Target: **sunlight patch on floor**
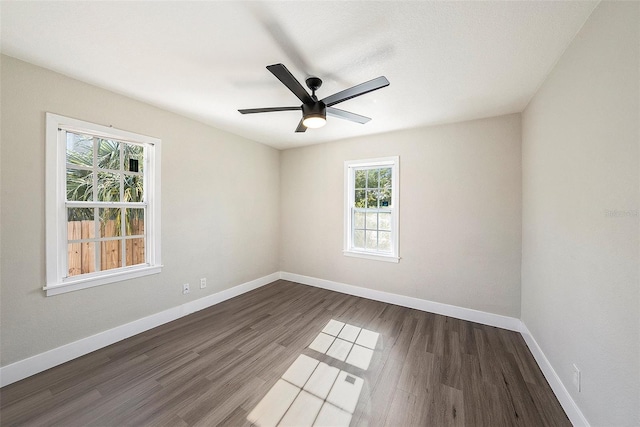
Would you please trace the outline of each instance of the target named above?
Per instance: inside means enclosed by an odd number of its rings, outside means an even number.
[[[247,417],[248,421],[260,427],[275,426],[348,426],[356,406],[364,383],[363,379],[331,366],[305,355],[300,355]]]
[[[329,322],[309,346],[309,348],[364,370],[368,369],[376,346],[379,338],[379,334],[375,332],[331,319]]]
[[[247,417],[248,421],[259,427],[278,426],[348,426],[356,408],[364,383],[362,378],[305,355],[301,353]],[[356,367],[364,370],[368,369],[379,338],[378,333],[331,319],[311,344],[309,348]]]

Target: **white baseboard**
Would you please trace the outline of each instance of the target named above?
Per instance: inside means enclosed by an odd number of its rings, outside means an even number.
[[[260,287],[279,279],[281,274],[277,272],[204,297],[163,311],[76,341],[30,357],[0,368],[0,387],[7,385],[84,355],[140,333],[198,311]]]
[[[511,317],[451,305],[392,293],[364,288],[337,282],[286,272],[281,272],[281,279],[330,290],[351,295],[410,308],[488,325],[519,332],[521,323],[519,319]]]
[[[524,323],[522,321],[520,332],[539,366],[542,371],[545,378],[549,384],[572,424],[575,426],[581,426],[589,427],[590,425],[588,421],[571,396],[565,386],[538,344]]]

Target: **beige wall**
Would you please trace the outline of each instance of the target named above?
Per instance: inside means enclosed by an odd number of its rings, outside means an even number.
[[[279,154],[277,150],[212,128],[196,122],[9,57],[2,57],[1,130],[2,257],[1,266],[1,365],[5,365],[76,340],[274,272],[278,271],[279,209]],[[164,270],[160,274],[46,298],[42,289],[45,282],[44,151],[45,115],[47,111],[156,137],[162,138],[162,246]],[[191,283],[192,293],[184,297],[181,293],[182,283]],[[200,277],[208,278],[208,288],[199,290]]]
[[[281,155],[281,270],[373,289],[515,317],[520,316],[521,190],[521,141],[520,114],[441,126],[395,132],[283,151]],[[343,256],[344,161],[388,156],[400,155],[400,260],[398,264]]]
[[[523,222],[522,319],[590,423],[599,426],[640,424],[640,368],[639,195],[640,2],[602,2],[595,10],[544,84],[523,113]],[[579,394],[572,385],[571,366],[574,362],[582,370],[582,390]],[[606,211],[616,211],[620,213],[613,216]]]

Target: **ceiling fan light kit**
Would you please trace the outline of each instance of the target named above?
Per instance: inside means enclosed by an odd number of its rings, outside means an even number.
[[[389,85],[389,81],[383,75],[377,78],[331,95],[321,100],[317,99],[315,92],[322,86],[322,80],[317,77],[310,77],[305,80],[306,85],[312,91],[311,96],[283,64],[275,64],[266,67],[269,71],[283,83],[303,104],[299,107],[278,107],[243,109],[237,110],[243,114],[247,114],[282,111],[302,110],[302,117],[295,132],[305,132],[307,128],[319,128],[326,125],[326,114],[336,117],[358,123],[363,124],[371,120],[370,118],[335,108],[334,105]]]
[[[303,117],[302,123],[305,127],[310,128],[320,128],[326,124],[326,106],[321,100],[316,103],[311,105],[305,104],[302,105]]]

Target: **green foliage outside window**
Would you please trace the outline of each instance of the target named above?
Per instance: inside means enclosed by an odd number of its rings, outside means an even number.
[[[384,168],[355,170],[355,191],[354,204],[356,208],[378,208],[391,206],[391,168],[386,167]]]
[[[96,202],[143,202],[144,179],[142,175],[122,174],[120,168],[120,158],[122,149],[124,171],[129,171],[129,159],[136,159],[142,172],[143,163],[143,146],[67,132],[67,158],[66,193],[68,201],[94,201],[94,190],[96,191]],[[119,227],[122,211],[126,210],[127,224],[130,224],[132,219],[144,219],[144,209],[127,209],[115,208],[113,209],[99,209],[99,219],[102,224],[109,220],[115,220]],[[94,219],[94,208],[69,208],[68,213],[68,221],[82,221]],[[94,189],[94,172],[84,169],[77,169],[72,166],[76,165],[90,168],[94,167],[94,144],[97,144],[96,166],[101,169],[106,169],[97,172],[97,185]],[[121,179],[123,184],[123,188],[121,196]]]

